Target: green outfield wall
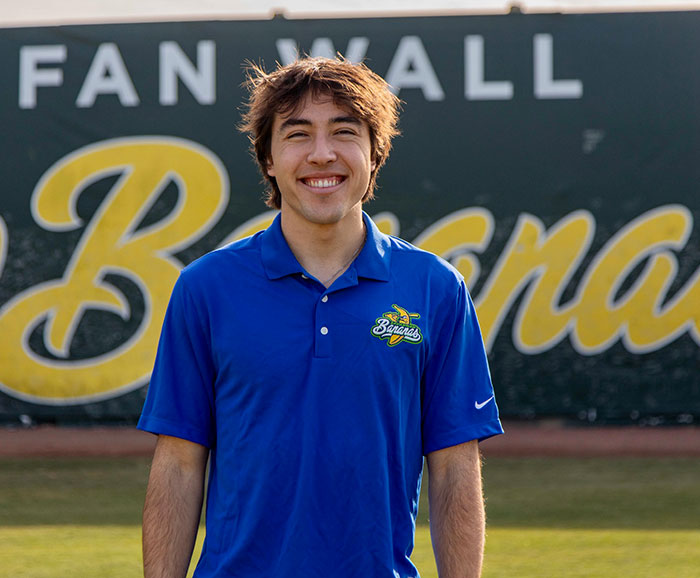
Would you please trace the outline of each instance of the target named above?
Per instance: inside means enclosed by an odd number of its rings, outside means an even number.
[[[140,411],[170,290],[182,266],[214,248],[264,227],[273,216],[261,202],[262,186],[244,137],[238,131],[245,62],[289,62],[300,53],[333,56],[337,51],[385,76],[403,101],[402,134],[380,176],[378,198],[366,208],[382,228],[446,258],[464,274],[476,303],[502,415],[513,418],[558,417],[586,422],[691,423],[700,417],[700,230],[700,34],[700,12],[460,16],[397,18],[191,22],[0,29],[0,421],[133,421]]]

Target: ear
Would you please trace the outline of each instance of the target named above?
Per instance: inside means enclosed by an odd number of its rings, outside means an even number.
[[[265,168],[268,176],[275,177],[274,163],[273,163],[272,159],[268,159],[268,161]]]
[[[371,172],[373,173],[376,169],[377,165],[376,161],[372,161],[371,166]]]

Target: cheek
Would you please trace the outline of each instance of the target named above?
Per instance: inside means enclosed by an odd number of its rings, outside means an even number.
[[[369,168],[370,172],[374,171],[376,167],[376,163],[375,156],[372,151],[370,147],[366,147],[363,151],[363,154],[365,162]]]
[[[299,147],[287,146],[271,146],[270,158],[266,166],[267,175],[280,179],[292,177],[299,168],[300,164],[302,164],[304,159],[305,151]]]
[[[353,148],[355,149],[349,152],[354,159],[354,161],[357,165],[361,165],[367,168],[370,172],[374,171],[376,164],[371,153],[370,149],[360,146]]]
[[[268,176],[274,177],[278,177],[278,171],[282,169],[280,161],[283,160],[283,155],[280,147],[280,143],[276,143],[274,139],[270,144],[269,154],[265,168]]]

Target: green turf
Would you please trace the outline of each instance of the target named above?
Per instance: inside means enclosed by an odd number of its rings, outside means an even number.
[[[140,523],[141,511],[150,464],[150,460],[145,458],[99,459],[60,459],[40,460],[30,459],[0,460],[0,526],[69,525],[132,525]]]
[[[0,577],[7,578],[135,578],[142,576],[139,527],[135,525],[109,525],[102,523],[98,525],[80,525],[61,524],[0,527]]]
[[[497,527],[538,527],[612,529],[677,529],[700,530],[700,459],[628,459],[496,459],[487,461],[484,466],[485,488],[489,523]]]
[[[493,528],[488,533],[485,563],[483,578],[513,578],[517,577],[566,578],[700,578],[700,531],[654,530],[637,530],[534,528]]]
[[[700,460],[666,459],[489,459],[484,467],[489,525],[484,578],[627,577],[687,578],[700,576]],[[148,472],[147,459],[57,459],[49,460],[0,460],[0,578],[81,578],[85,577],[134,578],[140,576],[140,515]],[[424,578],[436,578],[427,525],[428,511],[423,498],[413,558]]]

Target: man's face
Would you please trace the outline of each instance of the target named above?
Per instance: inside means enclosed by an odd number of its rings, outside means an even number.
[[[267,169],[268,174],[275,178],[281,194],[281,208],[284,222],[286,226],[331,225],[348,218],[357,218],[361,215],[362,199],[366,193],[375,164],[372,160],[369,130],[366,124],[335,104],[330,96],[308,94],[303,101],[299,109],[288,115],[276,115],[273,123],[271,141],[271,157]]]

